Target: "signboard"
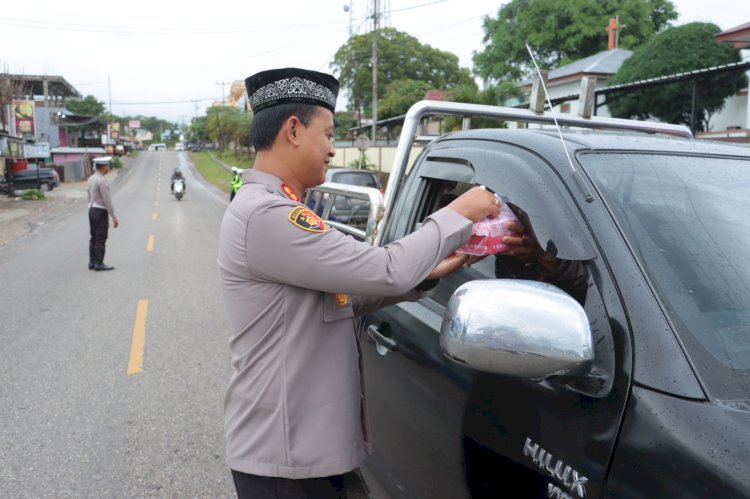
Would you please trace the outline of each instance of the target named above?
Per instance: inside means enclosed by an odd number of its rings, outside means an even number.
[[[34,101],[22,100],[17,100],[13,102],[15,116],[16,134],[23,135],[34,135]]]
[[[25,158],[30,159],[46,159],[50,158],[50,147],[49,143],[37,143],[33,144],[23,144],[24,154]]]
[[[370,141],[368,136],[364,135],[358,135],[356,139],[356,146],[359,151],[364,152],[370,147]]]
[[[130,120],[128,125],[130,129],[137,129],[141,127],[141,124],[140,120]]]
[[[115,141],[119,139],[120,133],[120,124],[118,123],[113,123],[109,126],[111,127],[112,140]]]

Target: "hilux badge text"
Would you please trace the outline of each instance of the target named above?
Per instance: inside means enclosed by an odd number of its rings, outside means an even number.
[[[539,469],[562,482],[567,489],[576,494],[581,498],[585,497],[588,478],[582,475],[559,459],[554,459],[553,455],[537,444],[533,442],[530,438],[526,438],[523,448],[523,455],[531,458],[533,462]],[[558,498],[568,497],[566,494],[551,484],[548,488],[548,496]]]

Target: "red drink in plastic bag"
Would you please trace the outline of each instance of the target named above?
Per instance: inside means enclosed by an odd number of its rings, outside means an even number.
[[[503,242],[503,238],[507,236],[517,236],[518,234],[510,230],[506,225],[510,222],[521,223],[506,203],[502,203],[501,210],[499,216],[495,218],[487,218],[473,224],[471,238],[466,244],[457,250],[457,253],[469,254],[478,256],[491,255],[505,251],[511,247]]]

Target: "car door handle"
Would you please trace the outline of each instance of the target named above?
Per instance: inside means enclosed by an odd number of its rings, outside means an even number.
[[[377,352],[384,356],[397,350],[397,343],[393,339],[386,336],[380,331],[380,328],[374,325],[370,325],[367,329],[369,337],[375,342]]]

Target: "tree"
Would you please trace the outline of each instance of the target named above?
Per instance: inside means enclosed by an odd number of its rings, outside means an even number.
[[[253,115],[245,112],[239,111],[234,117],[232,121],[233,130],[232,131],[232,139],[234,146],[235,155],[239,155],[240,151],[244,148],[248,153],[249,158],[251,139],[251,135]]]
[[[610,85],[618,84],[741,61],[740,51],[727,44],[717,43],[715,36],[721,29],[713,24],[696,22],[668,29],[645,44],[624,62],[617,74],[610,81]],[[608,103],[609,112],[618,117],[643,119],[653,116],[667,122],[691,125],[692,82],[686,81],[662,85],[617,96]],[[722,108],[725,100],[747,84],[743,73],[734,73],[698,79],[698,98],[695,125],[696,130],[706,130],[712,114]]]
[[[383,119],[391,117],[405,114],[412,105],[416,102],[423,99],[427,91],[434,88],[429,83],[412,79],[394,80],[387,84],[384,97],[379,102],[379,117]]]
[[[509,98],[518,96],[519,92],[519,88],[513,81],[505,81],[495,85],[490,84],[479,90],[474,86],[459,86],[450,91],[450,101],[467,103],[500,106],[504,104]],[[503,121],[490,118],[473,118],[471,121],[471,128],[475,129],[479,128],[502,127],[506,127]],[[444,127],[448,130],[455,130],[460,129],[462,122],[462,118],[456,116],[452,116],[445,119]]]
[[[499,81],[505,79],[518,79],[529,72],[531,61],[524,42],[528,41],[540,66],[547,69],[590,56],[607,48],[607,34],[605,30],[610,18],[619,15],[621,25],[626,26],[619,33],[619,47],[634,49],[663,29],[678,16],[671,0],[512,0],[501,7],[496,17],[486,17],[483,24],[485,49],[474,54],[475,72],[486,81]]]
[[[428,83],[432,89],[448,89],[460,84],[469,84],[473,81],[469,70],[459,66],[458,57],[450,52],[443,51],[421,43],[414,37],[391,27],[378,30],[379,41],[378,78],[378,96],[385,95],[387,83],[399,80],[414,80]],[[372,70],[372,33],[352,36],[335,54],[331,67],[339,76],[341,86],[349,92],[349,105],[352,110],[360,109],[369,112],[371,106]]]
[[[334,119],[335,129],[335,138],[338,140],[345,140],[349,139],[349,129],[358,125],[355,112],[349,111],[341,111],[335,113]]]
[[[190,141],[195,142],[209,140],[207,133],[207,116],[202,116],[193,118],[189,127],[189,133]]]
[[[66,109],[75,115],[89,116],[94,117],[99,117],[104,114],[105,108],[105,104],[99,101],[92,95],[87,95],[83,100],[67,100],[65,104]]]
[[[249,148],[251,141],[251,135],[252,115],[244,112],[234,107],[222,106],[208,107],[205,123],[205,134],[208,139],[218,144],[222,152],[226,151],[227,147],[232,146],[236,156],[241,148]]]

